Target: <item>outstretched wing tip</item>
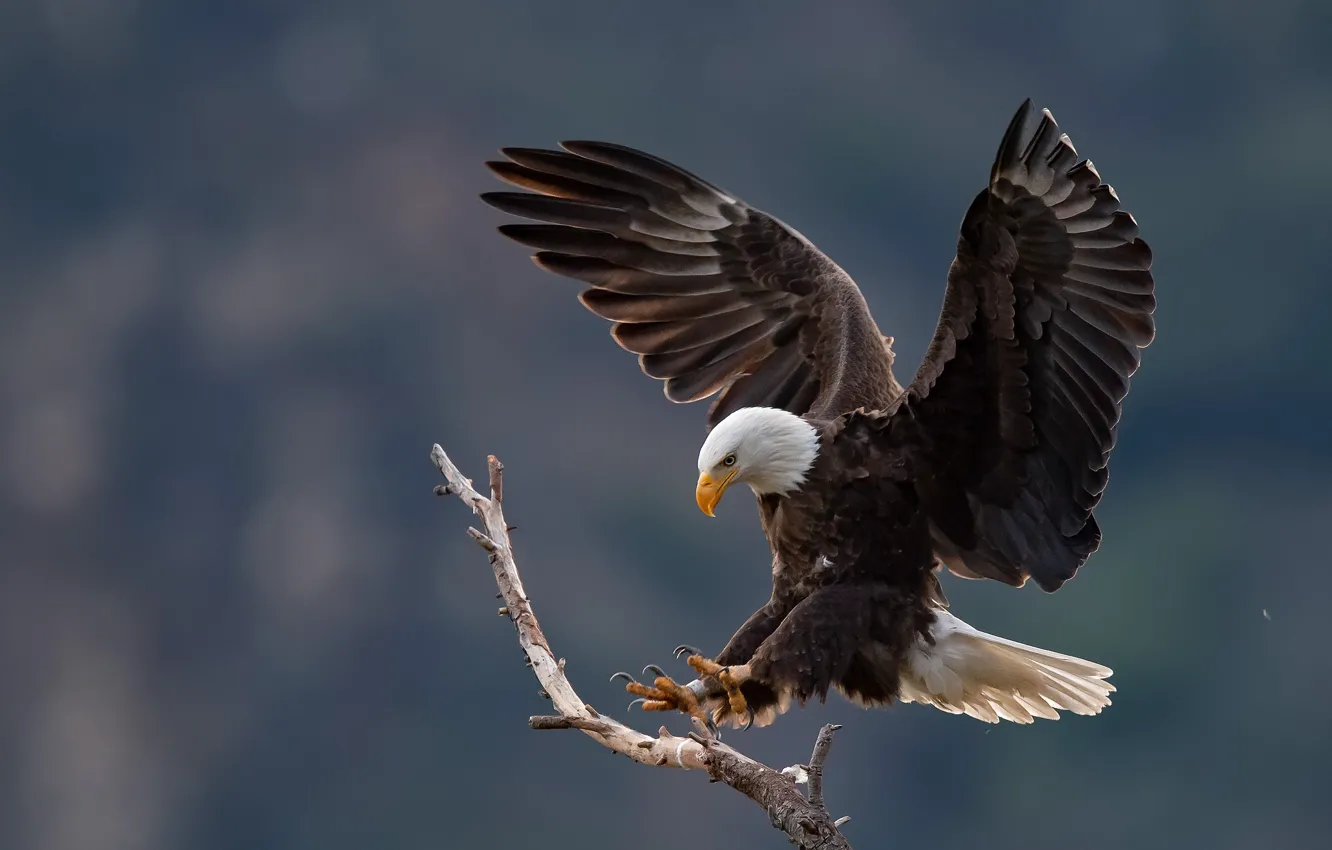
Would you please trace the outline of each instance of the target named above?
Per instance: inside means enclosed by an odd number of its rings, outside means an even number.
[[[557,142],[559,147],[568,152],[579,155],[583,155],[588,152],[611,149],[628,150],[622,146],[603,141],[587,139],[570,139]]]
[[[591,140],[571,139],[573,140],[562,140],[557,143],[560,148],[568,153],[580,156],[588,156],[605,144]]]
[[[1024,136],[1033,107],[1033,100],[1028,96],[1014,114],[1001,140],[992,165],[990,181],[992,185],[997,181],[1002,170],[1013,163],[1021,153],[1020,141]]]

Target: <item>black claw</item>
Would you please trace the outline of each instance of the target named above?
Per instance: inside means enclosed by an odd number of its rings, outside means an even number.
[[[643,668],[642,675],[646,675],[650,670],[654,673],[656,677],[666,677],[665,672],[658,666],[654,664],[649,664]]]
[[[706,726],[716,741],[721,741],[721,731],[717,725],[709,715],[706,721]]]
[[[646,698],[640,697],[630,702],[625,711],[631,711],[638,704],[647,702]]]
[[[756,715],[752,707],[746,706],[746,717],[744,725],[739,728],[742,730],[747,730],[752,726],[756,719]]]
[[[677,660],[688,655],[701,655],[702,653],[697,649],[688,645],[679,645],[674,651],[674,656]]]
[[[631,675],[626,672],[621,671],[615,673],[610,677],[609,681],[613,682],[618,678],[622,677],[630,683],[637,683],[637,680]]]

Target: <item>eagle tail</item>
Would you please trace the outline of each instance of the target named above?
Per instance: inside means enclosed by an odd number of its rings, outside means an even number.
[[[1088,661],[1011,641],[976,629],[940,608],[932,632],[934,643],[921,642],[911,652],[902,668],[900,693],[902,701],[929,704],[949,713],[964,714],[992,724],[1004,720],[1026,724],[1037,718],[1058,719],[1060,709],[1082,715],[1094,715],[1110,704],[1109,694],[1116,690],[1106,679],[1113,673],[1109,668]]]

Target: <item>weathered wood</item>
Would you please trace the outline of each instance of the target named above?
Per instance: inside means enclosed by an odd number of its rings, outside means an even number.
[[[826,811],[822,786],[823,766],[829,752],[834,734],[841,726],[834,724],[825,724],[821,729],[816,741],[808,768],[809,802],[820,809]]]
[[[559,715],[531,717],[528,724],[534,729],[578,729],[611,750],[643,764],[706,771],[710,778],[745,794],[765,809],[773,825],[787,834],[792,843],[806,850],[850,850],[850,845],[837,826],[822,805],[821,784],[814,784],[816,772],[820,783],[822,766],[835,726],[823,727],[810,764],[811,800],[807,800],[799,790],[791,769],[781,772],[748,757],[712,738],[692,731],[685,737],[676,737],[663,726],[655,738],[602,715],[583,702],[564,673],[564,660],[555,657],[534,613],[517,569],[502,507],[504,466],[493,456],[489,456],[489,498],[479,493],[438,444],[432,448],[431,458],[448,483],[435,489],[439,495],[455,495],[479,517],[483,529],[468,528],[468,533],[486,551],[504,604],[500,612],[514,623],[518,639],[544,695],[548,696]]]

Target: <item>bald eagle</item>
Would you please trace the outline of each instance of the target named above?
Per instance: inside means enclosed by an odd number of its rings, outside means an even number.
[[[612,324],[611,335],[677,403],[715,396],[698,462],[697,504],[709,516],[729,489],[744,483],[754,492],[773,557],[771,599],[746,621],[714,659],[682,646],[699,677],[682,686],[659,670],[652,684],[628,683],[649,710],[681,710],[713,723],[766,724],[792,704],[838,691],[866,707],[913,701],[990,722],[1096,714],[1111,701],[1107,667],[982,633],[948,612],[939,570],[1021,587],[1029,578],[1049,593],[1066,583],[1098,547],[1102,534],[1092,513],[1107,485],[1107,465],[1128,384],[1155,332],[1151,252],[1114,191],[1077,152],[1046,109],[1030,133],[1034,110],[1029,99],[1017,111],[1000,143],[987,185],[965,211],[934,338],[913,381],[904,388],[893,375],[892,339],[881,333],[853,279],[793,228],[675,165],[634,149],[602,142],[564,142],[561,151],[506,147],[507,161],[486,163],[499,178],[532,192],[487,193],[483,199],[502,211],[545,223],[503,225],[501,233],[533,249],[539,267],[592,284],[580,301]]]

